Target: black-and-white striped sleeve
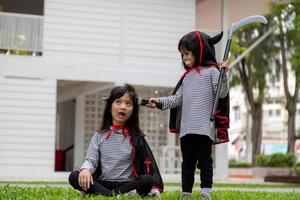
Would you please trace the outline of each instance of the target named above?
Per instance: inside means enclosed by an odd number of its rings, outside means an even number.
[[[172,108],[180,106],[182,103],[183,92],[182,89],[183,89],[182,84],[178,89],[174,95],[167,97],[161,97],[159,98],[159,102],[162,103],[163,107],[163,109]]]
[[[80,169],[89,169],[91,173],[94,173],[97,168],[99,159],[99,134],[97,131],[93,136],[91,140],[83,163]]]
[[[226,97],[229,91],[229,87],[228,74],[224,74],[223,76],[223,80],[221,81],[223,81],[220,93],[220,98],[222,98]],[[217,87],[218,81],[220,75],[220,71],[217,68],[213,67],[212,66],[211,71],[212,83],[214,91],[214,94],[216,94]]]

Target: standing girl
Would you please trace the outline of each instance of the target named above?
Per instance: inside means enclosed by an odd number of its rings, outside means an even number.
[[[176,120],[176,110],[171,110],[170,127],[172,132],[180,132],[180,142],[183,161],[182,162],[182,194],[183,200],[191,196],[194,180],[194,176],[196,165],[200,169],[201,189],[201,197],[204,199],[211,199],[211,191],[213,180],[213,161],[211,157],[212,147],[212,143],[221,141],[216,141],[216,132],[215,128],[210,121],[210,116],[216,92],[218,80],[220,74],[215,57],[214,45],[222,39],[222,33],[212,38],[203,32],[190,32],[182,37],[177,46],[182,58],[182,63],[186,71],[176,86],[173,95],[167,97],[153,98],[149,99],[148,107],[155,108],[155,102],[159,102],[163,105],[163,109],[181,107],[180,118],[180,127],[174,125],[178,118]],[[224,74],[220,97],[224,98],[228,95],[229,87],[227,74]],[[222,131],[227,131],[229,119],[224,116]],[[223,62],[220,67],[225,67],[225,71],[228,72],[227,63]],[[219,109],[217,112],[221,112]]]
[[[133,87],[127,84],[124,86],[117,86],[111,92],[105,108],[101,129],[93,135],[84,161],[80,170],[72,172],[69,177],[69,181],[72,186],[83,193],[110,196],[122,194],[131,195],[138,194],[142,196],[159,196],[163,189],[163,182],[153,155],[149,147],[139,126],[139,121],[137,96]]]

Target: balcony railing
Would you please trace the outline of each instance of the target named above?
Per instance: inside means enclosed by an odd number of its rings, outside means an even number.
[[[23,14],[9,13],[0,12],[0,50],[9,54],[12,52],[23,52],[24,54],[35,55],[41,55],[42,51],[43,33],[43,16]]]

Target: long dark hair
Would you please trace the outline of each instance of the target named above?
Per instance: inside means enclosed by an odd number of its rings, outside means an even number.
[[[180,40],[178,44],[178,50],[187,49],[185,50],[191,51],[195,59],[195,66],[206,66],[217,65],[217,62],[215,56],[215,50],[214,45],[218,43],[222,38],[223,34],[223,32],[220,33],[212,37],[203,32],[195,31],[187,34],[183,36]],[[183,67],[187,70],[188,68],[182,60]],[[183,57],[181,54],[181,58],[183,59]]]
[[[104,111],[101,129],[105,131],[109,130],[113,120],[111,112],[112,104],[115,100],[121,97],[126,93],[128,94],[131,99],[133,103],[133,110],[131,115],[129,119],[128,119],[124,125],[128,127],[130,132],[132,133],[136,133],[142,135],[144,135],[140,128],[139,123],[139,107],[137,101],[137,95],[133,86],[128,84],[123,85],[125,86],[117,86],[115,87],[111,90],[109,98],[107,99],[106,106]]]
[[[191,32],[183,36],[180,40],[178,44],[178,51],[182,50],[183,49],[187,49],[185,50],[191,51],[195,59],[195,66],[199,66],[200,47],[197,36],[196,35],[194,32]],[[187,71],[188,67],[182,60],[182,64]],[[181,54],[181,58],[183,59],[183,57]]]

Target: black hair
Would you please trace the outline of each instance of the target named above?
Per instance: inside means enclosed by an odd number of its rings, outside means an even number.
[[[195,61],[195,66],[197,66],[199,65],[200,47],[196,34],[193,33],[195,32],[191,32],[183,36],[180,40],[178,44],[178,51],[185,49],[192,52],[193,57],[194,55]],[[185,69],[188,69],[188,66],[182,61],[182,63]],[[181,55],[182,60],[183,58],[183,55]]]
[[[128,84],[123,85],[125,86],[117,86],[112,89],[106,103],[106,106],[104,111],[101,129],[105,131],[109,130],[113,122],[111,110],[113,102],[121,97],[126,93],[128,94],[131,99],[133,103],[133,110],[131,115],[129,119],[128,119],[124,125],[128,127],[130,132],[133,133],[137,133],[141,135],[144,135],[140,128],[139,123],[139,107],[137,101],[137,95],[133,86]]]
[[[195,66],[200,66],[198,65],[205,66],[216,65],[217,63],[215,56],[215,50],[214,45],[218,43],[222,38],[223,34],[223,32],[220,33],[213,37],[211,37],[205,33],[203,32],[195,31],[187,34],[183,36],[180,40],[178,44],[178,49],[179,51],[185,49],[192,52],[193,57],[194,55],[195,61]],[[183,67],[187,70],[188,68],[182,60]],[[202,45],[202,52],[200,52],[200,41]],[[200,53],[202,58],[201,64],[200,61]],[[197,35],[197,34],[199,35],[199,40]],[[183,57],[181,54],[181,58],[183,59]]]

